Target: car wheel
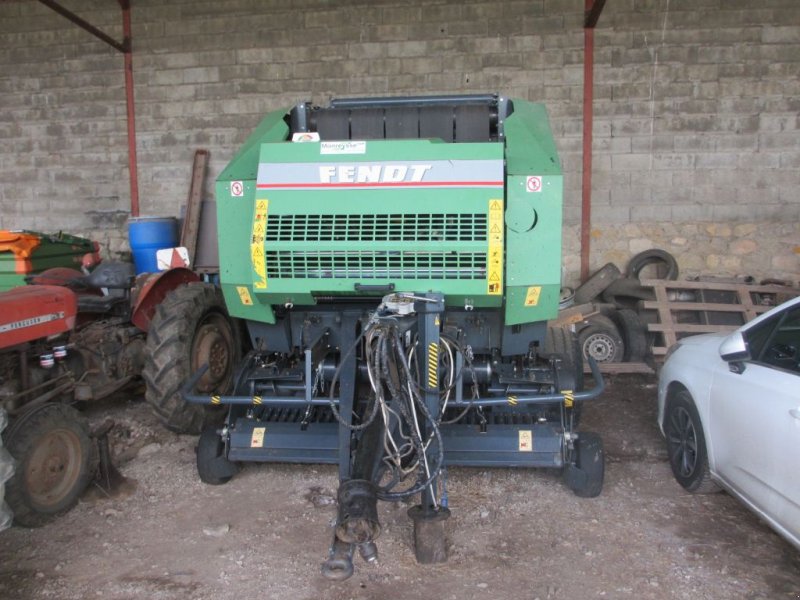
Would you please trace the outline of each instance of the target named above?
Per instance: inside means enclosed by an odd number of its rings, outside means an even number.
[[[599,363],[613,362],[615,363],[622,362],[625,352],[624,343],[616,326],[609,318],[603,315],[595,315],[588,319],[588,326],[579,331],[578,340],[585,360],[591,357]]]
[[[683,488],[692,493],[713,493],[720,489],[711,479],[708,463],[707,450],[701,421],[692,397],[687,390],[680,390],[669,399],[666,409],[664,426],[669,460],[674,477]]]

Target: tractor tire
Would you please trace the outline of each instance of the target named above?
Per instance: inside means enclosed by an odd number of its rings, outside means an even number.
[[[649,346],[647,330],[645,325],[634,310],[625,308],[615,311],[610,314],[611,319],[617,327],[623,339],[624,349],[623,362],[642,362],[649,352]]]
[[[597,271],[575,290],[574,299],[574,304],[582,304],[590,302],[604,291],[612,282],[621,277],[621,273],[618,267],[612,263],[608,263]]]
[[[544,351],[547,354],[557,354],[561,355],[563,363],[568,371],[574,372],[575,376],[575,380],[573,386],[573,391],[582,391],[584,384],[583,360],[577,336],[570,330],[564,327],[549,327],[545,338]]]
[[[577,497],[592,498],[600,495],[604,481],[604,450],[602,440],[598,434],[590,432],[582,432],[575,443],[575,466],[586,474],[586,478],[569,486]]]
[[[588,319],[588,325],[579,331],[578,340],[584,358],[587,359],[590,355],[597,363],[615,363],[622,362],[625,352],[624,342],[614,322],[608,317],[601,315],[595,315]]]
[[[186,402],[179,391],[188,378],[205,364],[209,364],[209,369],[196,386],[196,392],[203,394],[225,394],[231,392],[234,370],[240,358],[241,348],[239,332],[227,313],[221,291],[213,285],[194,283],[172,290],[158,307],[148,330],[143,377],[146,383],[146,399],[159,419],[169,429],[178,433],[199,434],[205,426],[222,418],[224,411]]]
[[[619,308],[635,308],[637,304],[640,300],[655,300],[655,293],[652,288],[643,286],[638,279],[631,277],[622,277],[613,282],[603,291],[602,296],[603,301]]]
[[[669,252],[659,249],[651,249],[639,253],[630,260],[627,266],[626,273],[626,277],[640,279],[640,272],[647,266],[656,264],[658,272],[663,273],[663,275],[652,277],[656,279],[677,280],[679,273],[679,268],[676,259]]]
[[[92,449],[87,421],[73,408],[65,404],[49,403],[20,418],[8,431],[5,438],[7,449],[17,462],[16,471],[6,485],[6,501],[13,512],[15,523],[27,527],[37,527],[43,525],[72,508],[91,480],[91,457]]]
[[[4,500],[5,494],[5,484],[13,475],[15,468],[15,462],[13,458],[9,453],[2,445],[2,438],[0,438],[0,531],[4,530],[11,526],[13,516],[10,509]],[[0,433],[4,430],[8,422],[7,412],[0,407]]]

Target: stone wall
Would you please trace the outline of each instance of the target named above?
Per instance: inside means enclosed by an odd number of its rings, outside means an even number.
[[[229,0],[212,2],[133,0],[133,23],[140,196],[143,215],[177,214],[187,194],[193,150],[210,148],[212,160],[206,189],[265,112],[309,99],[322,103],[335,96],[499,91],[547,104],[565,172],[565,265],[570,282],[577,276],[580,203],[583,33],[581,0],[359,0]],[[676,252],[684,271],[796,278],[800,268],[800,193],[800,4],[792,0],[617,0],[607,3],[596,32],[592,263],[595,268],[610,260],[624,264],[632,253],[651,244]],[[93,233],[115,252],[125,249],[125,221],[129,208],[124,82],[121,55],[37,2],[1,2],[0,19],[0,227]],[[121,38],[120,10],[105,0],[64,0],[66,6],[116,38]]]

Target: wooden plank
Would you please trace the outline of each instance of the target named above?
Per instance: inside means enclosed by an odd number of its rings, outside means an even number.
[[[740,283],[725,283],[711,282],[689,281],[676,281],[652,279],[642,280],[641,284],[646,287],[663,287],[667,289],[675,290],[688,289],[696,289],[722,291],[732,291],[740,288],[757,293],[788,293],[795,296],[800,293],[800,289],[783,286],[773,285],[752,285]]]
[[[648,324],[648,330],[652,332],[658,332],[665,333],[669,331],[677,333],[691,333],[696,334],[734,331],[740,327],[740,325],[723,325],[679,323],[670,326],[662,324]]]
[[[616,374],[637,373],[652,374],[656,372],[654,368],[646,363],[642,362],[625,362],[623,363],[598,363],[601,373],[606,374]],[[584,364],[584,373],[590,373],[591,371],[588,364]]]
[[[677,311],[694,311],[717,312],[731,312],[746,313],[747,309],[744,305],[738,304],[700,303],[696,302],[670,301],[670,309]],[[643,307],[646,309],[659,309],[660,303],[653,301],[643,301]],[[760,307],[756,306],[751,310],[757,310],[761,307],[761,313],[773,307],[769,306]]]
[[[180,239],[180,245],[186,247],[188,254],[190,265],[194,266],[200,225],[200,219],[203,185],[209,158],[209,150],[200,149],[195,152],[194,157],[189,191],[187,199],[186,208]]]

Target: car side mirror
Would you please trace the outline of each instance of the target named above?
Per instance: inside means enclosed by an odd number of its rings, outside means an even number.
[[[744,371],[743,361],[748,361],[751,357],[745,339],[740,331],[736,331],[724,339],[719,348],[719,353],[722,359],[728,363],[732,371],[739,373]]]

